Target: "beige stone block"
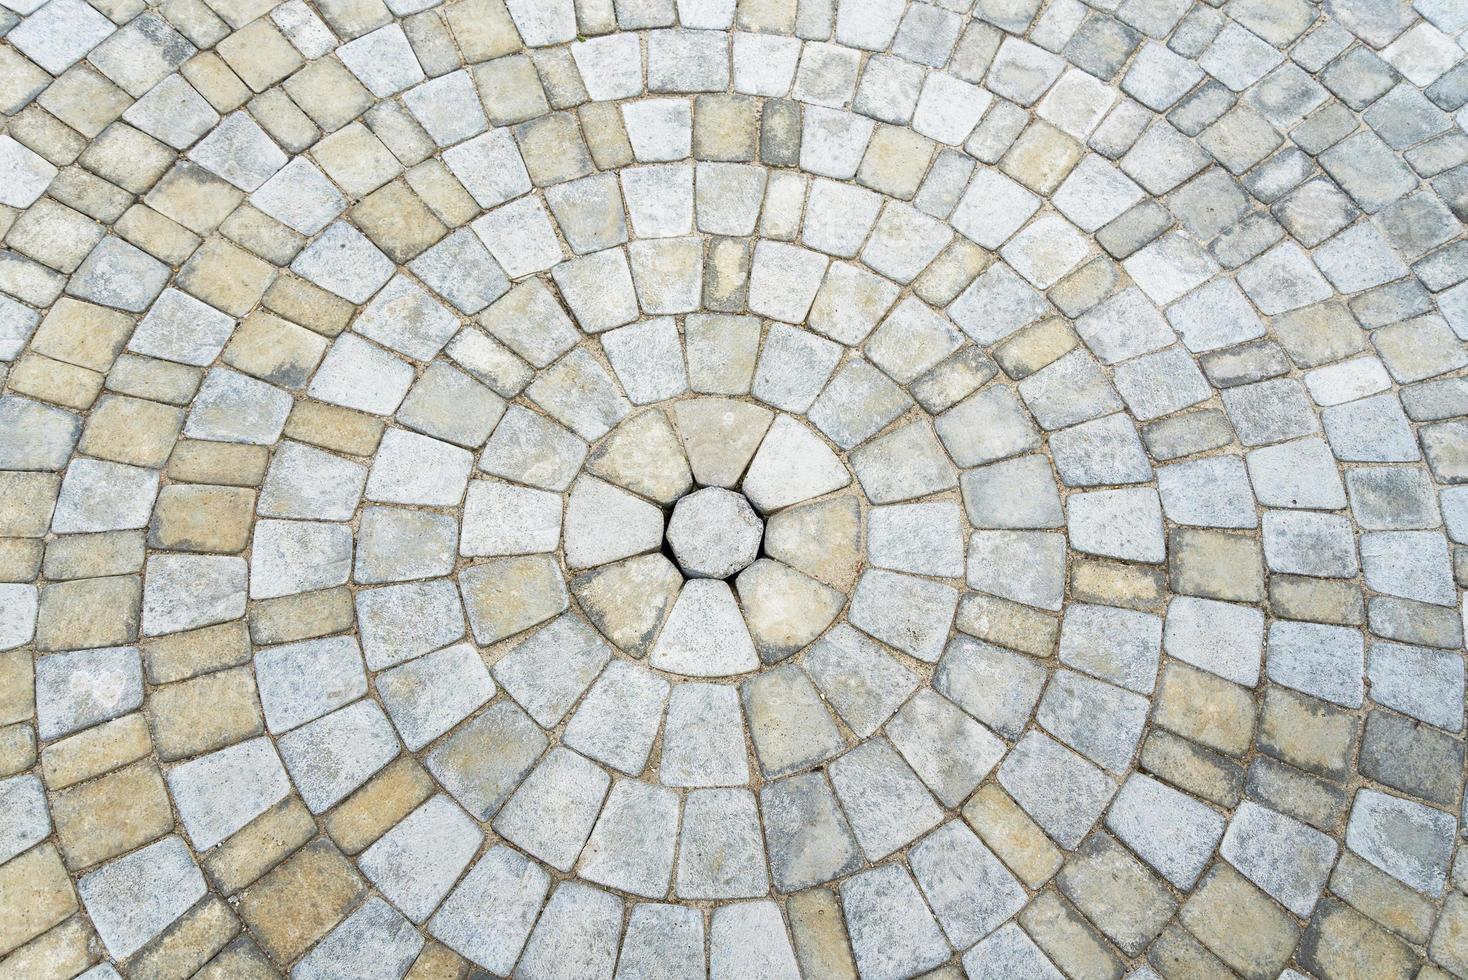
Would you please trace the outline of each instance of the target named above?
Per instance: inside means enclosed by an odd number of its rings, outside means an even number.
[[[264,732],[263,721],[253,675],[249,668],[244,666],[201,676],[150,690],[145,707],[160,759],[171,761],[229,746]]]
[[[10,776],[28,769],[35,765],[37,757],[35,730],[30,724],[24,722],[0,727],[0,777]]]
[[[207,235],[219,226],[244,199],[243,192],[190,161],[180,160],[144,198],[144,204],[197,235]]]
[[[256,644],[276,644],[334,634],[351,628],[354,620],[353,598],[350,589],[342,587],[254,602],[249,612],[250,635]]]
[[[65,580],[141,573],[143,566],[145,552],[142,532],[137,529],[86,534],[71,534],[54,537],[47,543],[44,568],[47,579]]]
[[[205,242],[180,271],[176,284],[182,289],[208,304],[237,317],[242,317],[258,303],[276,271],[272,265],[223,240],[214,239]]]
[[[141,598],[141,582],[137,576],[117,576],[53,583],[42,586],[35,644],[39,650],[65,650],[124,645],[134,641],[137,637]]]
[[[345,328],[355,310],[353,304],[291,274],[283,274],[272,283],[262,300],[264,306],[288,320],[328,337],[335,337]]]
[[[926,173],[934,151],[934,145],[932,141],[904,127],[879,125],[867,147],[856,177],[858,183],[900,200],[911,200],[916,193]]]
[[[210,895],[186,913],[164,933],[160,939],[138,954],[128,964],[128,977],[132,980],[182,980],[191,976],[211,959],[241,931],[239,921],[228,905],[216,896]]]
[[[317,830],[314,818],[298,797],[293,795],[270,808],[204,856],[203,867],[217,888],[228,895],[252,884],[315,836]]]
[[[287,266],[306,244],[308,238],[247,204],[236,209],[220,226],[220,233],[246,251],[276,266]]]
[[[138,712],[111,720],[46,746],[41,755],[42,773],[49,789],[53,792],[117,769],[147,756],[153,748],[144,715]]]
[[[233,335],[223,354],[224,361],[243,372],[282,387],[297,389],[303,388],[324,354],[328,343],[321,335],[262,310],[256,310],[247,317]]]
[[[180,73],[211,105],[220,114],[226,114],[244,104],[251,97],[250,89],[219,55],[212,51],[204,51],[194,56],[181,67]]]
[[[371,94],[333,55],[312,62],[286,80],[283,87],[286,92],[318,126],[327,132],[334,132],[358,117],[374,104]]]
[[[363,850],[434,794],[434,783],[422,766],[410,756],[401,756],[380,773],[350,796],[330,814],[325,823],[327,832],[347,854],[355,854]]]
[[[962,816],[991,850],[1018,876],[1032,888],[1038,888],[1058,871],[1063,861],[1062,853],[1016,802],[994,783],[980,787],[963,808]]]
[[[11,391],[78,410],[86,410],[96,398],[102,387],[105,375],[29,352],[11,368],[8,384]]]
[[[201,368],[125,353],[120,356],[107,377],[107,389],[119,393],[180,406],[188,405],[202,382],[203,372]]]
[[[60,474],[35,472],[5,471],[0,473],[0,537],[41,537],[47,532],[60,485]]]
[[[104,395],[96,404],[83,429],[77,450],[88,455],[141,467],[161,468],[172,452],[185,418],[184,409],[152,401],[118,395]]]
[[[1248,690],[1211,674],[1173,662],[1164,669],[1155,701],[1154,721],[1166,729],[1229,755],[1240,756],[1251,747],[1255,706]]]
[[[121,237],[159,260],[171,265],[181,265],[198,246],[201,240],[198,236],[173,220],[143,204],[135,204],[116,222],[113,231]]]
[[[338,406],[304,399],[297,401],[288,417],[284,433],[286,437],[350,455],[367,456],[375,452],[385,426],[381,419]]]
[[[803,976],[829,978],[833,980],[856,980],[857,976],[854,960],[850,949],[839,903],[831,891],[819,888],[793,894],[787,900],[786,907],[798,963]]]
[[[279,962],[288,962],[296,958],[344,918],[365,893],[366,886],[351,864],[329,840],[320,839],[303,848],[243,892],[238,903],[238,912],[264,950]]]
[[[141,645],[148,683],[163,684],[183,680],[213,671],[247,663],[252,655],[244,622],[232,622],[148,639]]]
[[[300,54],[268,18],[260,18],[246,25],[219,43],[215,49],[239,78],[255,92],[261,92],[281,81],[302,66],[304,62]]]
[[[1257,539],[1242,533],[1196,528],[1175,528],[1169,536],[1168,549],[1169,580],[1175,593],[1230,601],[1257,602],[1264,599],[1264,578],[1262,549]]]
[[[182,440],[176,446],[170,457],[166,472],[169,479],[184,482],[211,483],[225,485],[258,487],[263,480],[269,459],[269,447],[190,440]]]
[[[155,762],[145,761],[52,794],[50,800],[52,818],[62,853],[69,868],[82,869],[130,851],[171,831],[174,825],[174,819],[162,777]]]
[[[255,492],[247,488],[201,484],[177,484],[164,487],[159,494],[150,525],[148,540],[150,547],[161,549],[217,553],[236,553],[243,550],[248,540],[254,514]]]
[[[0,980],[31,980],[74,977],[87,969],[97,958],[95,937],[90,927],[81,916],[73,916],[20,948],[0,961]]]

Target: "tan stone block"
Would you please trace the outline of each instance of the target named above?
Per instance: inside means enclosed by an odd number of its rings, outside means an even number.
[[[269,459],[269,447],[190,440],[185,439],[178,443],[170,457],[166,472],[169,479],[177,481],[258,487],[263,480]]]
[[[351,629],[355,613],[351,591],[343,586],[335,588],[254,602],[248,613],[251,638],[258,644],[275,644],[329,635]]]
[[[281,81],[303,65],[304,61],[300,54],[286,39],[269,18],[261,18],[251,22],[220,42],[215,49],[238,77],[255,92],[260,92]]]
[[[431,158],[410,169],[405,176],[408,185],[438,218],[450,227],[458,227],[468,222],[478,214],[479,208],[463,186],[437,158]]]
[[[136,712],[106,722],[46,746],[41,755],[42,773],[49,789],[54,792],[144,758],[152,751],[152,743],[143,713]]]
[[[457,953],[445,946],[431,940],[426,943],[403,980],[462,980],[469,968],[468,962]]]
[[[1272,686],[1266,691],[1261,715],[1259,749],[1299,768],[1337,779],[1345,779],[1349,774],[1359,730],[1359,720],[1356,715],[1325,702],[1276,686]]]
[[[283,87],[287,93],[317,125],[327,132],[334,132],[358,117],[374,104],[371,94],[333,55],[312,62],[286,80]]]
[[[1291,916],[1229,865],[1218,861],[1184,904],[1179,916],[1181,923],[1226,964],[1250,980],[1274,980],[1289,959],[1299,937],[1299,930]]]
[[[242,893],[238,906],[238,912],[264,950],[279,962],[289,962],[302,953],[343,919],[366,891],[365,885],[350,863],[329,840],[319,839],[300,850]]]
[[[73,916],[20,948],[0,961],[0,980],[62,980],[74,977],[84,971],[96,960],[98,953],[94,951],[98,944],[90,927],[81,916]]]
[[[35,765],[37,757],[35,731],[30,724],[24,722],[0,727],[0,777],[10,776],[28,769]]]
[[[127,93],[85,63],[79,63],[67,70],[41,94],[36,103],[62,122],[89,139],[97,136],[110,123],[121,115],[133,102]]]
[[[102,387],[104,376],[100,373],[30,353],[25,355],[11,368],[8,386],[14,392],[79,410],[88,408],[96,398]]]
[[[124,122],[118,121],[109,126],[81,155],[79,163],[94,173],[134,194],[145,194],[168,168],[177,154],[168,146]]]
[[[44,566],[46,577],[52,580],[66,580],[141,573],[145,552],[142,532],[138,529],[84,534],[71,534],[54,537],[47,543]]]
[[[238,553],[247,543],[254,513],[255,491],[247,488],[201,484],[175,484],[163,487],[156,503],[150,527],[148,542],[153,548],[218,553]]]
[[[1283,575],[1271,575],[1269,582],[1269,598],[1274,615],[1284,618],[1340,625],[1362,625],[1365,621],[1365,606],[1360,585],[1352,581],[1322,579]]]
[[[260,93],[247,105],[251,115],[268,134],[290,155],[304,151],[320,137],[321,132],[307,114],[291,100],[281,88],[275,87]]]
[[[693,146],[695,158],[699,160],[728,161],[751,161],[755,158],[758,141],[760,100],[743,95],[712,94],[696,96],[693,108]]]
[[[904,127],[879,125],[868,145],[856,177],[858,183],[900,200],[912,200],[926,173],[934,151],[934,142]]]
[[[1184,978],[1188,980],[1237,980],[1237,975],[1226,966],[1194,937],[1175,922],[1167,927],[1153,944],[1148,952],[1148,961],[1161,975],[1169,979]]]
[[[1059,619],[1033,607],[978,593],[969,593],[962,597],[954,625],[961,631],[1004,647],[1020,651],[1036,657],[1047,657],[1054,648],[1058,637]]]
[[[144,198],[144,203],[168,219],[198,235],[207,235],[219,226],[244,198],[243,192],[190,161],[180,160]]]
[[[590,102],[576,109],[588,149],[597,168],[603,170],[613,170],[629,165],[633,160],[633,154],[618,105],[610,102]]]
[[[376,136],[361,123],[353,122],[320,141],[311,151],[321,169],[351,197],[359,199],[392,179],[403,170],[399,161]]]
[[[273,806],[204,856],[203,867],[217,888],[225,894],[231,894],[253,883],[309,841],[317,833],[315,820],[300,799],[293,795]]]
[[[783,34],[790,34],[794,32],[798,9],[797,0],[739,0],[737,7],[737,24],[740,29],[753,32]]]
[[[270,962],[268,958],[248,936],[240,936],[194,976],[193,980],[279,980],[281,974]]]
[[[35,643],[39,650],[66,650],[123,645],[136,640],[141,602],[141,582],[137,576],[117,576],[46,584],[41,591]]]
[[[476,63],[498,57],[521,49],[522,43],[502,0],[459,0],[444,7],[444,15],[466,61]]]
[[[704,271],[703,294],[705,310],[728,312],[743,311],[746,305],[748,282],[751,260],[751,245],[748,239],[728,238],[711,238],[709,244]]]
[[[276,266],[287,266],[306,244],[308,238],[249,205],[241,205],[220,226],[220,233],[245,250]]]
[[[1444,904],[1442,914],[1432,938],[1430,953],[1433,959],[1460,977],[1468,974],[1468,898],[1456,891],[1449,894]]]
[[[392,21],[392,14],[381,0],[321,0],[318,6],[322,16],[333,30],[344,39],[352,39]]]
[[[1056,190],[1064,179],[1080,160],[1082,148],[1079,143],[1046,122],[1037,119],[1030,124],[1003,156],[998,168],[1036,193],[1047,196]]]
[[[185,980],[206,964],[240,932],[240,923],[228,905],[216,896],[210,895],[186,913],[164,933],[162,937],[134,957],[127,965],[127,976],[132,980]]]
[[[11,583],[32,583],[40,572],[44,544],[40,538],[0,538],[0,581]]]
[[[68,868],[81,869],[130,851],[171,831],[174,821],[163,779],[155,763],[146,761],[52,794],[50,800],[52,817],[61,849]]]
[[[827,978],[831,980],[856,980],[857,976],[854,960],[850,949],[839,903],[830,890],[819,888],[793,894],[787,899],[786,908],[799,967],[803,976]]]
[[[275,274],[273,266],[230,243],[217,238],[205,242],[180,271],[175,285],[201,300],[236,317],[242,317],[256,305]]]
[[[1003,862],[1031,888],[1038,888],[1058,871],[1063,861],[1063,854],[1015,801],[996,785],[989,784],[980,788],[962,809],[963,818]]]
[[[1229,808],[1236,806],[1241,796],[1245,780],[1245,770],[1241,765],[1215,752],[1158,728],[1152,732],[1143,746],[1140,763],[1144,769],[1191,794]]]
[[[1438,912],[1431,903],[1419,893],[1350,852],[1344,851],[1330,879],[1330,891],[1373,919],[1415,944],[1427,944]]]
[[[34,676],[32,655],[29,651],[17,649],[0,653],[0,723],[10,723],[34,718]]]
[[[148,683],[163,684],[183,680],[209,672],[246,663],[250,660],[251,652],[248,635],[243,622],[232,622],[149,639],[141,646]]]
[[[36,104],[31,104],[9,120],[8,134],[55,166],[64,167],[73,162],[86,147],[86,139]]]
[[[946,306],[982,272],[989,262],[990,253],[964,238],[955,238],[914,282],[913,287],[915,293],[926,302],[936,306]]]
[[[1080,343],[1064,317],[1052,317],[1020,330],[993,350],[993,358],[1011,379],[1020,380],[1050,364],[1075,348]]]
[[[322,336],[263,310],[256,310],[247,317],[233,335],[223,354],[224,361],[247,374],[286,388],[299,389],[304,386],[324,354],[328,343]]]
[[[375,452],[385,425],[381,419],[338,406],[303,399],[296,402],[288,418],[284,431],[286,437],[350,455],[367,456]]]
[[[1241,755],[1251,748],[1255,707],[1248,690],[1212,675],[1175,662],[1165,668],[1158,687],[1154,711],[1154,722],[1171,731],[1229,755]]]
[[[21,214],[5,237],[5,242],[12,250],[66,274],[71,274],[103,236],[104,230],[88,217],[44,196]]]
[[[408,262],[443,237],[449,231],[403,181],[394,181],[372,193],[352,209],[351,216],[355,224],[394,261],[400,264]]]
[[[147,357],[124,353],[120,355],[107,377],[106,389],[118,393],[169,404],[187,406],[201,385],[204,371],[200,368]]]
[[[104,395],[93,409],[82,432],[78,450],[85,454],[137,466],[160,468],[168,459],[183,425],[185,413],[182,409],[153,401],[118,395]]]
[[[1019,921],[1024,930],[1066,976],[1086,980],[1118,977],[1124,967],[1117,954],[1074,908],[1054,891],[1046,890],[1034,898],[1019,916]]]
[[[412,756],[401,756],[380,773],[350,796],[330,814],[325,823],[326,830],[346,854],[356,854],[367,847],[431,796],[434,791],[434,783],[422,766]]]
[[[253,675],[249,667],[244,666],[201,676],[150,690],[145,708],[161,760],[169,761],[225,747],[262,733],[264,728]]]
[[[1257,602],[1264,599],[1264,578],[1262,549],[1257,538],[1242,533],[1194,528],[1176,528],[1169,535],[1168,550],[1169,579],[1173,592],[1230,601]]]
[[[1142,610],[1157,610],[1167,598],[1166,584],[1161,569],[1154,566],[1136,565],[1090,558],[1075,557],[1071,565],[1071,597],[1074,601],[1098,603]]]
[[[264,306],[288,320],[328,337],[334,337],[344,329],[355,311],[353,304],[291,274],[283,274],[272,283],[262,300]]]
[[[133,196],[124,190],[78,167],[66,167],[53,181],[48,191],[49,195],[62,204],[104,223],[109,224],[117,220],[133,202]]]
[[[1317,908],[1297,952],[1298,962],[1314,976],[1327,977],[1331,980],[1406,980],[1415,974],[1419,958],[1408,946],[1369,919],[1349,907],[1326,897]]]
[[[202,241],[199,237],[180,224],[143,204],[136,204],[129,208],[114,226],[114,232],[127,241],[160,260],[171,265],[181,265]]]
[[[35,472],[7,471],[0,473],[0,537],[41,537],[47,532],[60,485],[60,474]]]

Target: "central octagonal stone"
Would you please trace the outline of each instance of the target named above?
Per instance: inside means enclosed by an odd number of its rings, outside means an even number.
[[[707,487],[677,500],[665,534],[678,564],[687,577],[723,579],[736,574],[756,560],[765,524],[741,493],[718,487]]]

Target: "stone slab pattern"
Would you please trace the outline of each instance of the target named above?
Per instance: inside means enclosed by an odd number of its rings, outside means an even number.
[[[25,977],[516,976],[1468,977],[1463,821],[1463,587],[1468,584],[1468,135],[1468,12],[1450,0],[1125,0],[485,0],[112,2],[3,0],[0,25],[0,973]],[[724,500],[725,541],[683,541],[668,520],[696,492]]]

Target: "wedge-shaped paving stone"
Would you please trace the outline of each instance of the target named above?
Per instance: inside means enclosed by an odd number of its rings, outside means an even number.
[[[964,948],[991,932],[1001,923],[1022,908],[1026,900],[1024,889],[997,858],[963,822],[955,820],[945,824],[915,844],[910,853],[910,859],[916,879],[950,943],[957,948]]]
[[[673,867],[678,825],[678,796],[673,790],[632,780],[618,780],[613,786],[586,846],[578,873],[587,880],[636,895],[659,899],[667,893]]]
[[[561,721],[611,658],[611,650],[598,634],[574,613],[567,613],[531,634],[494,665],[493,676],[543,727],[551,728]]]
[[[117,859],[82,877],[77,886],[87,911],[109,953],[119,959],[130,956],[178,919],[206,890],[203,876],[181,838],[171,836]]]
[[[583,573],[572,580],[571,589],[584,614],[614,645],[636,658],[646,656],[655,636],[665,620],[683,584],[682,576],[674,565],[662,554],[648,554]]]
[[[1117,837],[1178,888],[1191,889],[1206,865],[1224,832],[1224,818],[1202,803],[1147,776],[1132,774],[1118,793],[1106,818],[1106,825]]]
[[[452,795],[476,818],[483,821],[492,817],[529,771],[549,743],[546,736],[520,708],[511,702],[501,701],[459,727],[428,754],[426,762],[429,769]]]
[[[567,502],[564,526],[566,561],[571,568],[587,568],[605,564],[657,549],[661,544],[665,521],[661,510],[652,504],[594,477],[582,476],[573,486]]]
[[[940,965],[948,956],[948,946],[911,877],[900,865],[890,864],[855,875],[842,885],[842,905],[858,968],[862,976],[890,980],[919,973]]]
[[[376,689],[403,741],[412,750],[421,749],[488,701],[495,692],[495,685],[479,654],[469,644],[457,644],[379,674],[375,681]]]
[[[501,975],[509,975],[519,957],[551,885],[550,875],[532,860],[502,844],[487,851],[466,875],[429,922],[428,930],[434,937],[481,967]]]
[[[958,591],[949,586],[907,575],[879,570],[868,570],[862,577],[853,596],[849,617],[852,624],[893,647],[926,662],[936,662],[941,654],[957,607]]]
[[[501,836],[561,871],[569,871],[584,847],[611,782],[610,777],[594,764],[566,749],[556,748],[548,753],[504,805],[494,819],[493,827]]]
[[[1448,864],[1456,822],[1453,816],[1422,804],[1369,789],[1361,789],[1356,794],[1347,824],[1346,846],[1388,874],[1430,897],[1439,897],[1446,885]]]
[[[757,668],[760,661],[742,613],[728,584],[717,579],[691,579],[685,583],[649,656],[649,663],[655,668],[698,677],[718,677],[741,673]]]
[[[928,690],[923,690],[913,697],[888,724],[887,733],[889,739],[935,795],[947,806],[958,806],[1002,759],[1006,747],[998,737],[968,716],[950,701]]]
[[[828,702],[849,728],[861,738],[869,737],[886,722],[918,684],[917,676],[879,644],[843,623],[837,626],[810,647],[801,664]]]
[[[766,894],[769,888],[769,879],[755,798],[747,789],[696,789],[688,794],[684,804],[681,843],[674,885],[675,894],[684,899],[720,899],[756,897]]]
[[[1325,835],[1289,817],[1246,800],[1235,813],[1220,846],[1220,854],[1252,881],[1300,917],[1308,917],[1318,901],[1338,852],[1337,844]]]
[[[845,604],[845,597],[840,593],[781,563],[766,559],[760,559],[740,573],[736,581],[739,599],[750,633],[763,661],[770,663],[789,657],[805,647],[829,627]]]
[[[870,861],[878,861],[902,847],[941,822],[942,812],[922,783],[886,740],[879,737],[863,743],[833,762],[829,768],[831,779],[864,854]]]
[[[569,604],[569,596],[559,568],[550,556],[539,555],[495,559],[467,567],[459,575],[459,584],[475,640],[482,645],[488,645],[537,625],[565,610]]]
[[[325,980],[341,970],[348,970],[361,977],[402,975],[412,966],[425,942],[409,921],[383,899],[373,897],[329,933],[292,971],[309,980]]]
[[[277,743],[281,755],[299,793],[313,813],[323,812],[365,782],[399,753],[400,744],[386,716],[374,702],[362,700],[316,720],[281,737]]]
[[[613,660],[585,696],[568,723],[563,737],[565,744],[579,752],[629,775],[636,776],[645,768],[661,723],[670,688],[668,682],[652,672],[621,660]]]
[[[446,796],[437,795],[415,810],[359,856],[359,867],[378,889],[414,922],[424,921],[447,893],[479,848],[483,836],[476,823]]]
[[[199,851],[205,851],[238,831],[289,793],[290,783],[275,749],[267,739],[257,738],[200,757],[176,767],[167,773],[168,785],[191,843]]]
[[[669,700],[660,768],[660,779],[666,785],[678,787],[701,786],[737,786],[748,782],[750,769],[737,691],[731,686],[701,683],[676,685]]]
[[[367,680],[357,642],[352,636],[312,640],[261,649],[255,655],[256,679],[267,726],[274,735],[289,731],[345,705],[367,693]]]

